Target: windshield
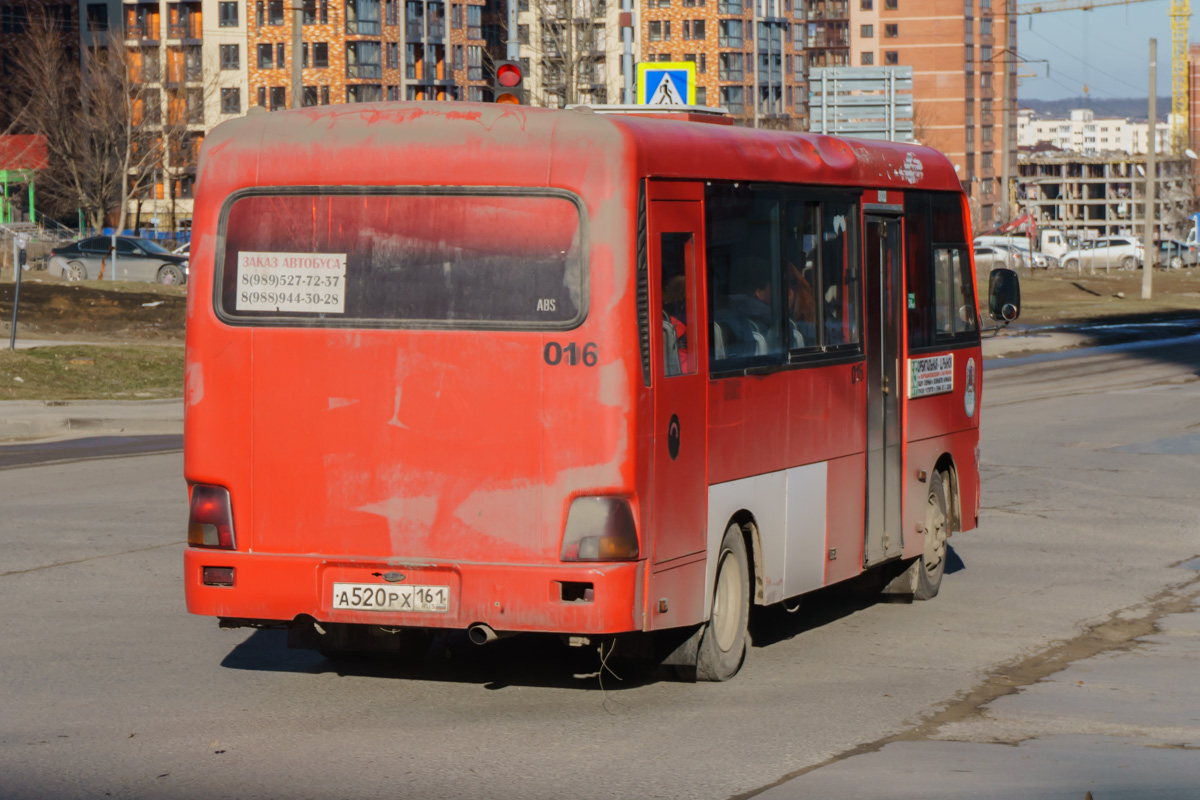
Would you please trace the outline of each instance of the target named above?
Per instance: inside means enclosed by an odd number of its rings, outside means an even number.
[[[335,193],[247,195],[231,203],[224,222],[225,246],[220,271],[220,309],[227,317],[297,319],[309,324],[376,326],[563,328],[575,326],[584,314],[584,227],[576,201],[564,193],[534,195],[505,189],[492,194],[442,193]]]
[[[168,254],[170,252],[155,242],[150,240],[140,239],[136,239],[136,244],[142,248],[146,252],[158,254]]]

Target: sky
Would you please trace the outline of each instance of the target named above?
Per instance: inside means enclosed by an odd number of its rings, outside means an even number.
[[[1019,16],[1017,22],[1017,41],[1019,57],[1030,60],[1043,59],[1049,61],[1049,78],[1046,77],[1047,63],[1023,63],[1017,73],[1037,76],[1020,79],[1018,98],[1055,99],[1080,96],[1086,82],[1094,111],[1102,112],[1104,98],[1148,97],[1149,38],[1156,38],[1158,51],[1157,84],[1159,97],[1170,94],[1171,36],[1168,0],[1151,1],[1100,8],[1090,11],[1068,11]],[[1189,40],[1200,42],[1200,19],[1193,17],[1190,21]],[[1016,0],[1020,7],[1030,0]]]

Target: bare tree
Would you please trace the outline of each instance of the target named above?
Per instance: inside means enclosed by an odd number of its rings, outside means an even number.
[[[98,45],[84,48],[77,64],[63,45],[63,36],[72,35],[42,13],[31,14],[24,47],[17,54],[13,87],[15,128],[22,132],[40,134],[46,138],[49,166],[39,178],[39,188],[51,208],[58,213],[82,207],[89,225],[98,228],[113,217],[118,229],[123,229],[129,199],[162,157],[161,137],[144,122],[154,116],[159,96],[141,78],[146,67],[133,58],[119,30],[104,37],[95,35]]]
[[[530,97],[531,104],[561,107],[574,103],[607,103],[606,38],[605,16],[607,12],[606,0],[530,0],[529,14],[522,13],[520,18],[531,20],[530,24],[521,23],[522,50],[530,53],[533,70],[536,74],[533,83],[541,88],[541,96]]]

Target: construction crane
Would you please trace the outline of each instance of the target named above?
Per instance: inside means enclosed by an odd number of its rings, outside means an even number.
[[[1188,20],[1190,16],[1190,0],[1170,0],[1168,15],[1171,21],[1172,39],[1171,75],[1172,97],[1172,118],[1171,137],[1174,151],[1181,154],[1188,145]],[[1014,15],[1025,15],[1075,10],[1090,10],[1100,7],[1141,3],[1150,0],[1052,0],[1042,3],[1027,3],[1016,5]],[[1148,135],[1153,136],[1154,122],[1150,121]]]

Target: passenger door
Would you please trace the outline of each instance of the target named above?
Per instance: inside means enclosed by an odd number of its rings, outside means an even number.
[[[867,500],[864,566],[869,566],[899,555],[902,551],[901,510],[902,436],[901,323],[903,318],[900,303],[903,294],[901,282],[901,226],[898,218],[867,215],[865,219],[864,254],[866,286],[866,306],[864,312],[866,329],[867,451]]]
[[[657,564],[705,551],[707,502],[706,449],[707,340],[700,289],[704,231],[702,206],[703,189],[700,184],[650,182],[647,237],[652,384],[654,388],[653,475],[651,522],[654,533],[653,561]]]

